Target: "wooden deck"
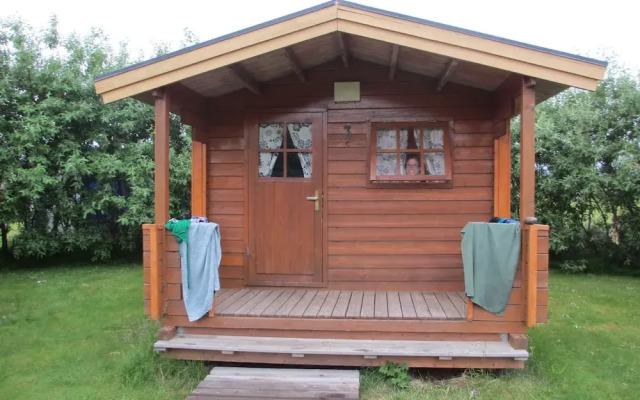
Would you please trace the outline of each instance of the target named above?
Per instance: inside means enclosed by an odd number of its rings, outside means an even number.
[[[425,320],[458,320],[466,318],[466,298],[462,292],[421,292],[369,291],[296,289],[223,289],[216,293],[214,302],[216,315],[222,316],[263,317],[285,318],[283,317],[338,319],[378,319]]]

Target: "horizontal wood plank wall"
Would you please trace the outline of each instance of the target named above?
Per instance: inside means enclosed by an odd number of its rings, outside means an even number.
[[[207,143],[208,154],[207,183],[208,218],[220,225],[221,244],[223,255],[220,268],[221,287],[233,288],[244,287],[244,280],[247,242],[246,217],[247,206],[245,202],[246,181],[245,174],[245,145],[242,114],[228,114],[229,120],[217,123],[215,119],[211,121]]]
[[[450,83],[440,92],[436,91],[437,81],[399,70],[393,82],[389,80],[387,68],[357,60],[347,69],[337,60],[304,72],[308,83],[302,83],[293,75],[263,84],[261,96],[243,90],[227,95],[212,103],[208,147],[209,151],[208,186],[209,218],[221,224],[224,260],[221,275],[223,287],[242,287],[247,244],[245,190],[243,113],[251,110],[298,111],[327,109],[327,169],[328,191],[325,196],[328,213],[328,288],[360,290],[463,290],[463,277],[460,247],[460,231],[468,221],[489,221],[493,207],[493,110],[491,93]],[[366,133],[369,119],[453,121],[453,189],[366,189]],[[352,80],[361,81],[361,102],[335,103],[333,99],[333,82]],[[350,124],[351,139],[345,140],[345,124]]]

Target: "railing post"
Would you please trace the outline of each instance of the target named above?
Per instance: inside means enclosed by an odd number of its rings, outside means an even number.
[[[527,224],[525,227],[525,235],[527,242],[526,267],[527,281],[526,292],[527,296],[526,307],[526,323],[528,327],[532,327],[536,326],[537,320],[537,279],[538,267],[537,263],[538,243],[538,226],[534,224]]]
[[[162,315],[162,265],[163,257],[162,257],[164,248],[163,243],[164,228],[162,226],[155,224],[150,224],[149,228],[150,240],[150,317],[155,320],[159,320]]]

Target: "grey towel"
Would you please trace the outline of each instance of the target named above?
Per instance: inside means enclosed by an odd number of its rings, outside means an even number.
[[[180,246],[183,298],[189,321],[194,321],[199,319],[211,310],[215,291],[220,289],[218,270],[221,258],[221,252],[219,226],[215,223],[191,223],[189,227],[189,244],[182,242]],[[189,273],[187,273],[187,250],[189,258]]]
[[[520,252],[520,224],[502,224],[473,222],[466,225],[463,230],[462,251],[466,295],[476,304],[497,315],[502,315],[507,305],[518,264]]]

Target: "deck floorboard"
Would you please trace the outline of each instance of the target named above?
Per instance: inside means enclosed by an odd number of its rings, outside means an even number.
[[[462,292],[426,292],[368,291],[333,290],[244,288],[246,289],[223,289],[215,294],[216,315],[223,316],[250,317],[357,319],[402,319],[406,320],[425,319],[436,319],[457,320],[466,318],[466,298]]]

